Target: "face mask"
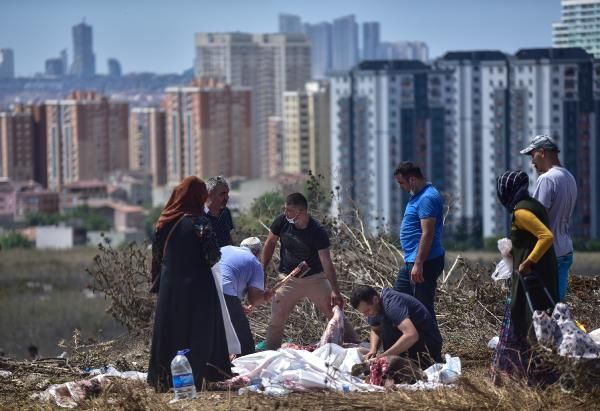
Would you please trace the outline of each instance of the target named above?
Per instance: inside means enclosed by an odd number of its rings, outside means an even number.
[[[411,180],[409,180],[409,194],[412,196],[416,195],[415,194],[415,190],[412,184],[411,185]]]

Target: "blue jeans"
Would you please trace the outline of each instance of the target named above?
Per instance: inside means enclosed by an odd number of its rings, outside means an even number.
[[[559,298],[562,302],[565,298],[567,293],[568,284],[568,280],[569,270],[573,262],[573,253],[568,254],[557,258],[558,272],[558,278]]]
[[[423,267],[423,272],[424,282],[420,283],[411,283],[411,273],[414,263],[408,262],[400,269],[393,288],[397,291],[411,295],[421,302],[432,315],[435,320],[434,301],[438,278],[441,274],[444,268],[445,254],[442,254],[441,256],[425,261]]]

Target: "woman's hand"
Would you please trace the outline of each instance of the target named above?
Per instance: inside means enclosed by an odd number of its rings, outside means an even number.
[[[532,264],[530,260],[526,259],[520,264],[518,269],[520,274],[523,275],[527,275],[531,273],[532,272],[531,265]]]

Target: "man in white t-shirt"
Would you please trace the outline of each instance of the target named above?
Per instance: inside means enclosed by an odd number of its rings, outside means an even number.
[[[569,231],[570,220],[574,210],[577,196],[577,186],[575,178],[568,170],[561,166],[558,154],[560,150],[553,140],[548,135],[538,135],[531,142],[529,146],[519,152],[532,156],[532,163],[539,175],[533,197],[543,204],[548,213],[550,228],[554,237],[554,246],[557,257],[559,280],[559,293],[561,301],[565,299],[567,291],[569,269],[573,261],[573,246]]]

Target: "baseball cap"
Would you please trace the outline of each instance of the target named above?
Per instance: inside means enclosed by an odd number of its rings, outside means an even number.
[[[530,154],[533,150],[538,149],[544,149],[550,151],[560,152],[559,148],[553,140],[547,135],[536,135],[530,143],[530,145],[524,149],[519,152],[522,154]]]

